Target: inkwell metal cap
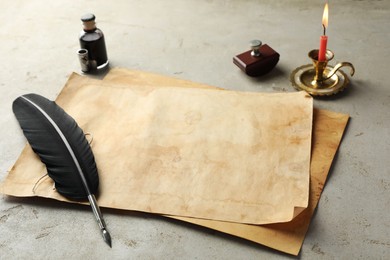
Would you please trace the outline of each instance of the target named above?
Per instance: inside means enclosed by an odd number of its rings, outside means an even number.
[[[95,16],[94,14],[88,13],[86,14],[81,17],[81,21],[85,22],[94,21],[96,17]]]
[[[260,51],[259,50],[262,45],[262,42],[259,40],[252,40],[250,43],[251,51],[252,49],[251,54],[251,56],[258,57],[262,56],[261,55]]]
[[[96,27],[95,22],[95,18],[96,18],[94,14],[88,13],[81,17],[81,21],[83,22],[83,29],[87,31],[90,30],[94,30]]]

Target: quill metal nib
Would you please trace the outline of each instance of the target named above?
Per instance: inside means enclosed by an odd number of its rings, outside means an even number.
[[[92,193],[91,195],[88,195],[88,199],[92,208],[93,212],[95,216],[99,226],[101,230],[104,241],[111,247],[111,237],[109,233],[106,228],[106,225],[95,197]]]
[[[102,229],[102,235],[104,240],[110,247],[110,248],[112,247],[111,242],[111,237],[109,233],[106,229]]]

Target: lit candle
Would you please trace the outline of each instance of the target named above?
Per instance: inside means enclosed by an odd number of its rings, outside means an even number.
[[[326,56],[327,42],[328,38],[326,35],[326,29],[328,25],[328,3],[326,3],[324,9],[322,20],[323,32],[323,34],[320,38],[320,46],[318,56],[318,61],[326,61]]]

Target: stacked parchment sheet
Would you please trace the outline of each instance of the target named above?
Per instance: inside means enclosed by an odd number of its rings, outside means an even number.
[[[222,90],[199,84],[143,72],[112,68],[103,81],[72,74],[56,101],[67,112],[75,119],[83,130],[93,135],[92,149],[94,153],[100,176],[100,190],[98,200],[99,206],[128,210],[134,210],[160,214],[211,228],[260,243],[291,254],[297,254],[301,246],[313,212],[317,203],[333,158],[349,116],[326,111],[313,110],[312,98],[304,92],[284,93],[250,93]],[[53,181],[49,178],[44,179],[32,190],[38,179],[46,172],[45,167],[27,145],[0,188],[3,193],[16,196],[43,196],[67,201],[53,189]]]

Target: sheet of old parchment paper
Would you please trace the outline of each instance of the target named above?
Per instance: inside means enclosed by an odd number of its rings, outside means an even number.
[[[194,88],[154,87],[146,82],[131,85],[100,81],[76,75],[72,75],[56,101],[74,118],[84,130],[94,135],[93,149],[101,178],[99,202],[101,206],[155,213],[252,224],[276,223],[289,221],[308,205],[312,118],[312,98],[303,92],[262,94]],[[3,192],[11,195],[34,195],[62,199],[52,188],[52,181],[48,178],[38,184],[33,194],[27,176],[36,181],[45,171],[44,166],[27,146],[10,172],[6,182],[22,185],[12,191],[7,186],[3,187]]]
[[[194,218],[176,217],[177,219],[203,226],[259,243],[283,252],[296,255],[298,254],[309,226],[312,215],[317,205],[333,159],[335,155],[348,120],[348,115],[322,110],[314,110],[313,134],[312,155],[311,162],[310,199],[308,208],[292,221],[287,223],[276,224],[259,226],[198,219]],[[139,71],[115,68],[111,69],[105,80],[123,82],[129,85],[146,81],[157,86],[165,86],[211,88],[210,86]],[[0,185],[0,191],[3,193],[16,196],[35,196],[31,191],[31,186],[35,184],[36,180],[36,174],[20,178],[12,174]],[[65,199],[53,191],[52,196],[47,196],[55,199],[62,200]],[[29,167],[28,164],[22,164],[17,167]],[[44,172],[44,166],[40,170]],[[24,157],[25,152],[20,156]],[[35,157],[31,153],[29,156]]]
[[[314,109],[312,149],[310,180],[310,199],[308,208],[290,222],[284,223],[258,226],[201,219],[181,217],[170,217],[183,221],[206,227],[212,229],[249,240],[289,254],[297,255],[302,245],[313,214],[318,203],[332,162],[341,140],[345,128],[349,119],[348,115],[324,110]],[[120,68],[113,68],[103,80],[114,82],[122,82],[131,85],[135,82],[140,82],[148,81],[152,84],[163,87],[165,86],[210,88],[210,86],[172,78],[154,74]]]

